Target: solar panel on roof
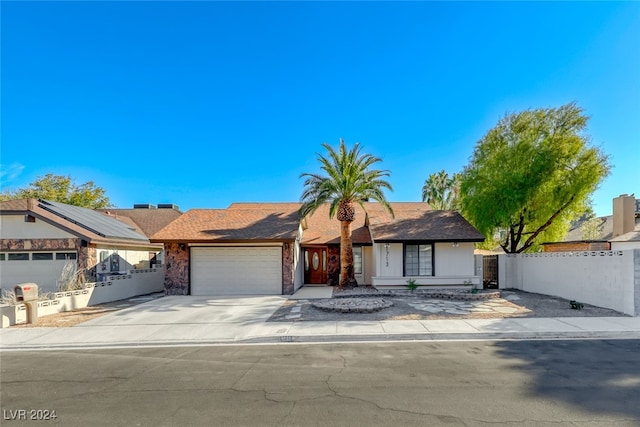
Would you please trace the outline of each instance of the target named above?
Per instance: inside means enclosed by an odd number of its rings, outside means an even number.
[[[134,231],[134,229],[123,223],[117,220],[90,209],[40,199],[39,206],[44,209],[79,226],[97,234],[103,237],[112,238],[118,238],[148,241],[146,237]]]

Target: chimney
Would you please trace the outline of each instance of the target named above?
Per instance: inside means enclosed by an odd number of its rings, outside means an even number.
[[[635,227],[635,219],[636,201],[634,195],[631,196],[624,194],[613,199],[613,238],[617,237],[623,234],[633,231]]]

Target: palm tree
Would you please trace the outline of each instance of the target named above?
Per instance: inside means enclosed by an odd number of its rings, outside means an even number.
[[[422,191],[422,195],[423,201],[428,203],[433,209],[440,210],[454,210],[458,208],[459,197],[459,193],[461,174],[455,174],[450,178],[447,172],[444,169],[436,173],[431,174],[425,182]]]
[[[304,217],[314,212],[325,203],[330,203],[329,215],[332,219],[335,215],[341,223],[340,256],[341,272],[339,286],[343,287],[355,284],[353,261],[353,252],[351,236],[351,224],[355,218],[355,203],[359,204],[366,212],[364,202],[371,200],[378,201],[393,217],[393,211],[383,192],[383,189],[393,190],[391,185],[383,179],[391,174],[386,170],[369,170],[370,166],[383,160],[368,154],[361,154],[361,149],[359,143],[355,144],[351,150],[347,150],[344,140],[340,139],[338,152],[326,143],[322,144],[328,153],[328,157],[318,154],[318,159],[326,175],[303,173],[300,177],[305,177],[304,188],[301,198],[302,205],[299,210],[300,216]]]

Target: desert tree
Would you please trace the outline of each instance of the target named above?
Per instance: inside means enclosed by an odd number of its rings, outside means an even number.
[[[505,115],[476,145],[470,162],[464,170],[461,185],[461,205],[464,216],[487,236],[493,236],[498,229],[503,231],[500,246],[508,253],[519,253],[533,249],[542,242],[556,240],[565,236],[571,221],[583,214],[589,205],[589,197],[610,170],[609,157],[598,148],[590,145],[589,137],[585,132],[588,120],[582,109],[573,102],[559,107],[535,109]]]

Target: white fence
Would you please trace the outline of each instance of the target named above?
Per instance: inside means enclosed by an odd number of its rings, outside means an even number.
[[[640,316],[640,250],[613,251],[555,252],[529,254],[499,255],[499,280],[500,288],[514,288],[530,292],[556,296],[614,310],[633,316]]]
[[[53,299],[38,301],[38,317],[64,312],[104,303],[126,299],[135,296],[164,291],[164,267],[147,269],[131,270],[129,275],[112,276],[109,281],[91,283],[87,283],[82,290],[55,293]],[[0,306],[0,313],[2,317],[2,327],[23,323],[27,322],[27,307],[23,304],[13,306]]]

